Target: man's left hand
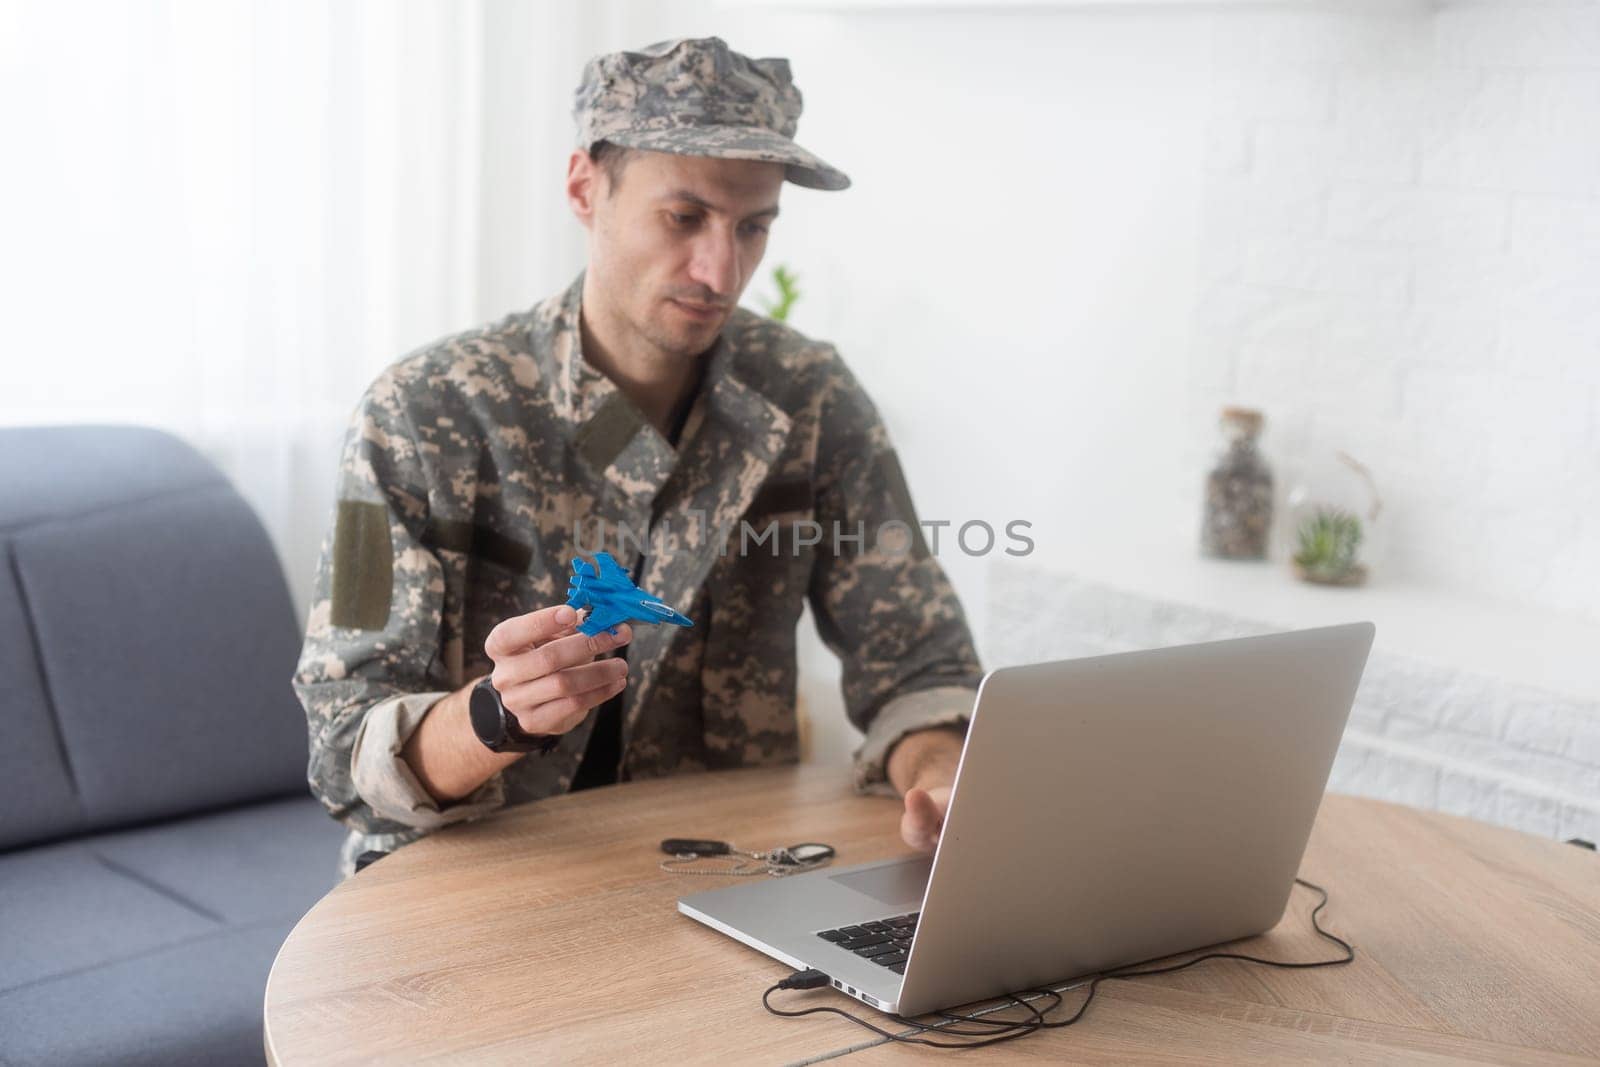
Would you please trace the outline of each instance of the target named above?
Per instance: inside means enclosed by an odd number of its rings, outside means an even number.
[[[948,807],[955,775],[964,739],[964,732],[958,728],[936,727],[907,734],[891,749],[887,760],[886,771],[891,783],[903,794],[905,807],[901,820],[901,835],[909,846],[929,853],[937,846]]]
[[[952,790],[947,784],[930,788],[912,787],[904,796],[905,808],[901,821],[901,834],[906,843],[920,851],[932,852],[938,843]]]

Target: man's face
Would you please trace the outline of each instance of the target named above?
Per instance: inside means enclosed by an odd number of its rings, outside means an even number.
[[[669,358],[701,354],[713,343],[764,255],[768,231],[776,217],[784,170],[780,164],[686,156],[639,150],[627,159],[615,183],[585,158],[574,160],[574,174],[586,165],[594,169],[590,196],[573,199],[574,209],[589,230],[589,269],[611,327],[633,334]]]

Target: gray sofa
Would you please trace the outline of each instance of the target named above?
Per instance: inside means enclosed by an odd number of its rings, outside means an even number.
[[[301,639],[280,565],[259,521],[221,473],[189,446],[162,432],[130,427],[0,428],[0,1063],[261,1063],[261,1005],[270,962],[294,923],[334,882],[341,828],[306,790],[306,722],[289,685]]]

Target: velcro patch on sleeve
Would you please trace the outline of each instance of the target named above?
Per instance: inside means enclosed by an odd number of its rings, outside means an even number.
[[[340,499],[338,503],[333,544],[330,621],[336,626],[365,630],[383,630],[388,624],[393,584],[393,554],[387,509],[379,504]]]

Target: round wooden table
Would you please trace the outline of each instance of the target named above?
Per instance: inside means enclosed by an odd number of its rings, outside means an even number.
[[[728,877],[678,877],[659,870],[658,840],[673,836],[719,836],[749,849],[813,839],[836,844],[841,866],[900,854],[897,799],[853,795],[844,769],[793,768],[716,773],[634,783],[546,800],[438,832],[389,856],[336,887],[299,922],[278,954],[266,988],[264,1037],[268,1061],[280,1065],[445,1059],[451,1062],[802,1061],[845,1055],[855,1060],[924,1059],[931,1050],[890,1044],[834,1015],[782,1020],[763,1011],[759,996],[789,968],[675,912],[679,894],[732,883]],[[1396,1061],[1587,1062],[1600,1055],[1600,860],[1590,851],[1462,819],[1364,799],[1330,795],[1323,804],[1301,873],[1332,893],[1323,923],[1355,944],[1358,958],[1347,967],[1292,972],[1217,960],[1171,976],[1104,984],[1083,1022],[983,1050],[985,1061]],[[1298,889],[1284,922],[1267,934],[1239,944],[1241,950],[1286,959],[1324,958],[1329,949],[1308,928],[1312,894]],[[834,1003],[885,1024],[886,1018],[830,989],[780,994],[784,1006]]]

